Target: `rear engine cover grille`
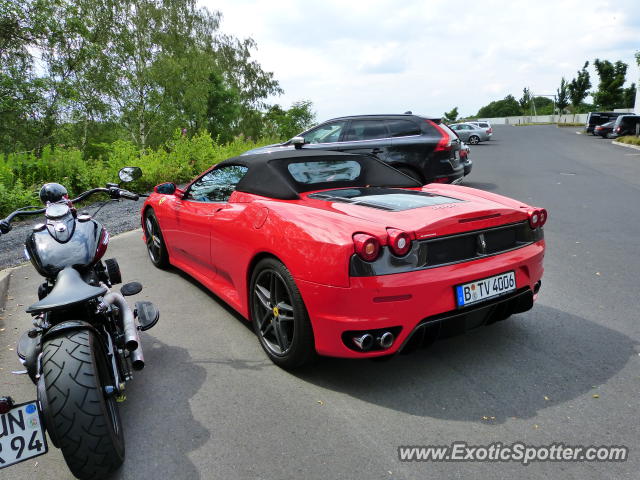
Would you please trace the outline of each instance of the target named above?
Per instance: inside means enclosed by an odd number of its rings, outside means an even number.
[[[414,243],[409,253],[402,257],[395,256],[388,247],[383,247],[379,258],[372,262],[366,262],[354,253],[350,260],[350,276],[369,276],[384,275],[428,269],[453,264],[465,262],[500,254],[538,242],[544,238],[544,233],[542,228],[531,229],[528,222],[521,222],[492,228],[472,231],[443,237],[420,240]]]
[[[537,240],[534,232],[526,222],[506,226],[470,232],[438,239],[424,240],[420,242],[421,249],[426,247],[427,252],[426,256],[427,260],[425,267],[431,267],[472,260],[489,255],[494,255],[527,245]]]

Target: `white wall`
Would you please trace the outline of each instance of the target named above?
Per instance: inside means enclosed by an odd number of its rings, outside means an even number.
[[[493,124],[503,124],[512,125],[522,123],[586,123],[587,114],[568,114],[564,115],[550,115],[528,116],[497,117],[495,118],[482,118],[482,120],[486,120]]]

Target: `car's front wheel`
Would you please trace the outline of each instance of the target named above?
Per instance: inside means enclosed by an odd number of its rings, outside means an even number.
[[[163,269],[167,268],[169,265],[169,256],[159,224],[153,210],[149,209],[145,214],[145,231],[146,245],[149,257],[154,266]]]
[[[474,135],[473,135],[469,137],[469,143],[473,145],[475,145],[479,143],[480,142],[480,138],[478,136]]]
[[[316,356],[313,333],[306,309],[299,291],[291,274],[281,262],[273,258],[265,258],[256,265],[251,278],[250,291],[251,320],[262,347],[272,361],[283,368],[290,369],[300,367],[311,362]]]

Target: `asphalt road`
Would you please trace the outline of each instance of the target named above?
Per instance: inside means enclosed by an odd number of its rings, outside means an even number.
[[[511,196],[548,208],[546,271],[540,296],[533,310],[500,323],[434,344],[431,348],[385,362],[325,359],[309,371],[291,375],[268,362],[251,330],[236,314],[182,273],[156,271],[148,261],[138,231],[113,239],[109,253],[119,258],[125,280],[139,280],[147,287],[139,296],[155,301],[162,311],[160,324],[143,336],[147,367],[133,379],[121,411],[126,430],[127,460],[115,478],[138,479],[370,479],[491,478],[636,479],[640,470],[639,373],[638,274],[640,270],[640,151],[612,146],[607,140],[575,134],[575,130],[541,127],[495,127],[495,140],[472,148],[474,169],[466,184]],[[521,442],[533,445],[627,445],[631,450],[629,461],[622,463],[537,463],[525,467],[517,463],[400,463],[397,458],[398,445],[447,445],[458,440],[473,445]],[[18,334],[30,324],[23,305],[33,302],[38,278],[28,266],[14,271],[7,309],[0,324],[0,391],[22,401],[35,398],[35,390],[27,378],[11,376],[8,371],[20,367],[11,349]],[[49,454],[0,472],[0,477],[14,480],[70,478],[60,453],[54,449]]]

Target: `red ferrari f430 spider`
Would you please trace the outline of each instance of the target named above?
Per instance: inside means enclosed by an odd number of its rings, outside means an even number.
[[[287,369],[308,363],[316,355],[358,358],[384,356],[410,350],[438,336],[457,333],[531,309],[541,285],[545,247],[543,228],[548,212],[503,196],[461,186],[435,184],[423,185],[371,156],[299,150],[234,157],[218,164],[191,182],[184,190],[171,183],[158,185],[142,207],[142,224],[149,257],[155,266],[162,268],[172,265],[191,275],[252,322],[261,345],[273,362]]]

